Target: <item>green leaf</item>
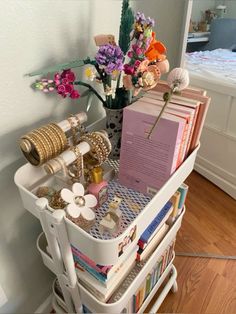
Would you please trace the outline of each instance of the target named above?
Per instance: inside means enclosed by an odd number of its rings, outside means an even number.
[[[125,56],[129,48],[130,42],[130,33],[132,30],[134,22],[134,15],[130,7],[129,6],[129,0],[123,0],[122,5],[121,19],[119,35],[119,45]]]
[[[80,67],[86,64],[90,64],[94,65],[96,63],[94,60],[90,60],[90,58],[88,58],[84,60],[75,60],[67,63],[63,63],[40,70],[32,72],[26,75],[33,77],[31,76],[42,75],[46,75],[49,73],[54,73],[62,71],[65,69],[70,69],[78,67]]]

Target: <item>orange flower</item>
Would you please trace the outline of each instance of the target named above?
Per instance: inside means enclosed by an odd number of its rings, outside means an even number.
[[[166,48],[162,42],[156,40],[155,37],[155,32],[152,32],[152,40],[149,46],[149,47],[146,52],[145,55],[148,59],[150,62],[155,61],[162,61],[166,59],[166,54],[165,56],[166,50]]]

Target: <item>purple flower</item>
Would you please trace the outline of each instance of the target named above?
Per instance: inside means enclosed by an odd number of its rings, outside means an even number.
[[[115,46],[110,44],[107,44],[100,47],[95,57],[95,58],[97,62],[104,70],[108,75],[112,74],[112,72],[116,70],[121,71],[123,70],[123,60],[124,56],[122,51],[119,46]]]

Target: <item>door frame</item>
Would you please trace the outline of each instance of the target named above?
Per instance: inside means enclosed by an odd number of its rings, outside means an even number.
[[[185,3],[184,13],[183,18],[183,22],[181,34],[180,38],[180,42],[179,61],[179,65],[180,67],[184,67],[185,58],[185,54],[187,46],[187,42],[189,27],[191,16],[192,10],[193,0],[186,0]]]

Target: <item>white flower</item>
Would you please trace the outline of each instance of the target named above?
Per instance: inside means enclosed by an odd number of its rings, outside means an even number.
[[[78,218],[81,214],[84,219],[88,220],[92,221],[91,220],[95,219],[95,215],[93,211],[94,210],[90,210],[97,205],[97,200],[95,196],[90,194],[84,195],[84,188],[82,184],[78,183],[74,183],[72,187],[72,191],[69,191],[71,190],[65,188],[61,190],[61,196],[63,200],[69,204],[66,209],[68,214],[74,218]]]
[[[174,68],[169,74],[167,78],[167,82],[171,89],[175,91],[180,91],[186,88],[189,84],[189,75],[187,70],[182,68]]]
[[[84,71],[84,73],[88,80],[89,79],[91,81],[93,81],[96,77],[97,72],[96,72],[95,68],[91,67],[87,67]]]

